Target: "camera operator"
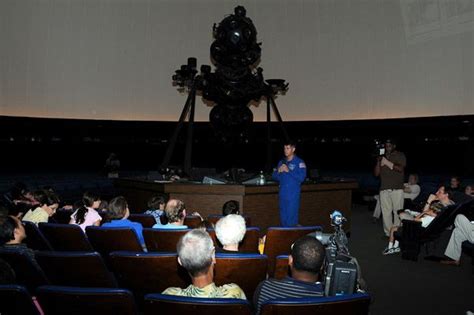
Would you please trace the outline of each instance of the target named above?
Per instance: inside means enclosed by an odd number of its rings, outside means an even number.
[[[375,176],[380,176],[381,181],[380,190],[380,200],[383,219],[384,231],[385,234],[388,238],[392,225],[399,226],[400,222],[397,211],[403,208],[404,198],[404,171],[406,164],[406,158],[404,153],[398,151],[396,143],[393,140],[387,139],[384,144],[385,150],[385,154],[378,157],[377,160],[374,171]]]

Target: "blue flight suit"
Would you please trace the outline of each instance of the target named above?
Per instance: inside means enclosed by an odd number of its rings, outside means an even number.
[[[279,188],[279,198],[280,220],[281,226],[295,226],[298,224],[300,200],[301,184],[306,179],[306,166],[303,160],[299,158],[295,155],[291,161],[284,159],[279,162],[277,168],[273,173],[272,178],[280,183]],[[289,172],[284,172],[278,173],[278,169],[283,163],[288,166]]]

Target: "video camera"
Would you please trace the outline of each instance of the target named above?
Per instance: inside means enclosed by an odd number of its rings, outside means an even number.
[[[331,224],[335,230],[333,234],[318,232],[315,233],[315,237],[326,247],[326,260],[324,265],[325,283],[325,295],[328,296],[352,294],[363,286],[361,283],[361,275],[360,268],[357,261],[354,257],[350,256],[347,237],[342,227],[343,224],[346,220],[340,211],[335,210],[330,214]]]

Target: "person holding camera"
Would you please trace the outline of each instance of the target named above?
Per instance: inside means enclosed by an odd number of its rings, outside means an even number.
[[[392,226],[400,226],[400,220],[397,211],[403,208],[404,200],[404,171],[406,164],[406,159],[405,154],[397,150],[396,144],[393,140],[387,139],[384,144],[385,150],[384,154],[378,157],[374,170],[375,176],[380,176],[381,183],[379,195],[383,219],[384,232],[387,237],[389,236]]]

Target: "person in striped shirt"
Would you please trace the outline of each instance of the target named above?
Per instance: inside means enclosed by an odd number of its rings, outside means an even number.
[[[274,299],[293,298],[321,297],[325,294],[323,286],[319,281],[319,274],[322,268],[325,257],[325,250],[320,241],[310,236],[304,236],[296,241],[292,246],[291,252],[288,263],[291,271],[291,276],[280,280],[271,278],[261,282],[255,291],[253,301],[257,315],[260,314],[262,306],[266,301]]]

